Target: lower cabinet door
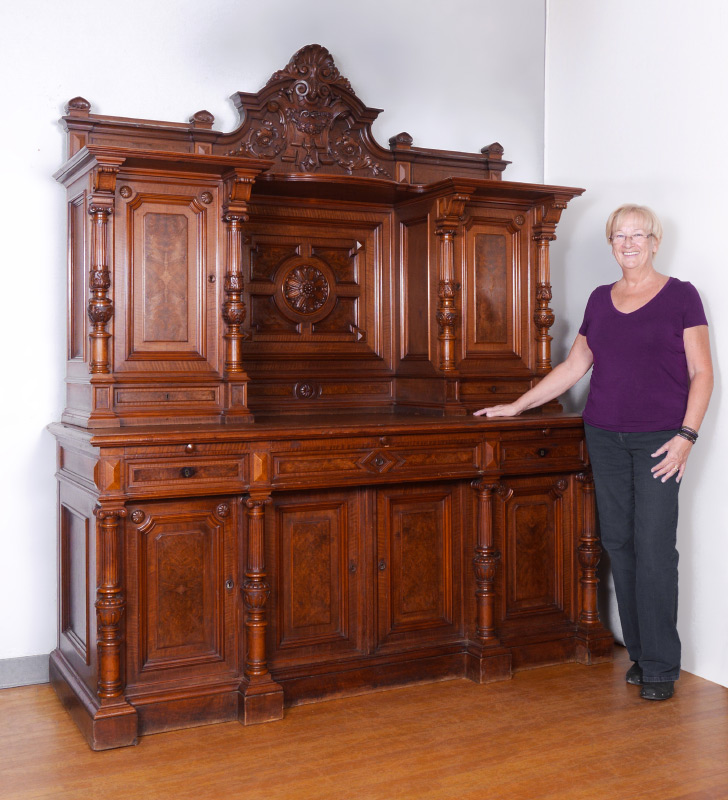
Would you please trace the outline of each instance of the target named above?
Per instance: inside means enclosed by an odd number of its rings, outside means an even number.
[[[377,570],[378,642],[380,650],[415,647],[430,643],[441,643],[451,637],[455,639],[462,635],[462,551],[463,487],[455,484],[430,484],[379,489],[376,502],[377,538]]]
[[[498,544],[501,555],[502,584],[500,618],[504,633],[542,632],[569,623],[573,618],[574,603],[573,590],[576,581],[574,555],[573,489],[571,479],[560,475],[545,475],[504,480],[498,495],[496,530],[502,531],[502,539]]]
[[[237,672],[237,617],[238,533],[239,511],[236,499],[202,498],[130,504],[126,524],[126,581],[128,597],[127,633],[127,683],[131,685],[184,680],[193,677],[223,677]]]
[[[271,591],[269,605],[268,655],[270,668],[274,671],[303,664],[313,664],[362,656],[365,651],[365,612],[368,565],[364,556],[363,525],[364,501],[360,490],[336,491],[321,490],[274,495],[272,503],[266,510],[266,562]]]

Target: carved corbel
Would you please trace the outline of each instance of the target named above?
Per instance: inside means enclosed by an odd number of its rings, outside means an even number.
[[[97,555],[99,567],[99,579],[95,604],[97,618],[98,696],[103,699],[119,697],[123,693],[122,670],[122,655],[123,633],[122,620],[126,605],[126,601],[122,589],[121,521],[127,516],[126,508],[105,508],[98,506],[93,510],[97,521]]]

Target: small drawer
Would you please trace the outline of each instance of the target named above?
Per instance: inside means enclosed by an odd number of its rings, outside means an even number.
[[[564,463],[583,462],[582,443],[580,439],[572,438],[551,438],[545,437],[537,440],[505,440],[501,442],[501,462],[504,467],[524,466],[538,468],[549,468],[556,465],[560,466]]]
[[[127,463],[127,485],[129,490],[141,490],[162,487],[167,488],[198,487],[203,486],[215,491],[221,491],[240,488],[245,481],[245,466],[246,462],[245,458],[225,459],[207,458],[167,459],[163,458],[155,459],[134,460]]]

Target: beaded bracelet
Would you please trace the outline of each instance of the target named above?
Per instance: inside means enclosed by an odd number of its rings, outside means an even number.
[[[698,438],[698,432],[686,426],[684,426],[678,431],[677,435],[687,440],[694,445]]]

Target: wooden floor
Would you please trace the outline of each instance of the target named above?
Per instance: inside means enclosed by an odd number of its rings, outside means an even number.
[[[639,688],[624,684],[627,657],[620,647],[614,663],[589,667],[572,664],[517,673],[512,681],[480,686],[461,679],[288,709],[283,721],[247,728],[231,723],[144,737],[137,747],[94,753],[88,747],[47,684],[0,691],[0,793],[2,800],[56,799],[163,800],[391,800],[396,797],[417,800],[565,800],[569,798],[607,800],[728,799],[728,689],[684,673],[671,702],[650,702],[639,699]]]

